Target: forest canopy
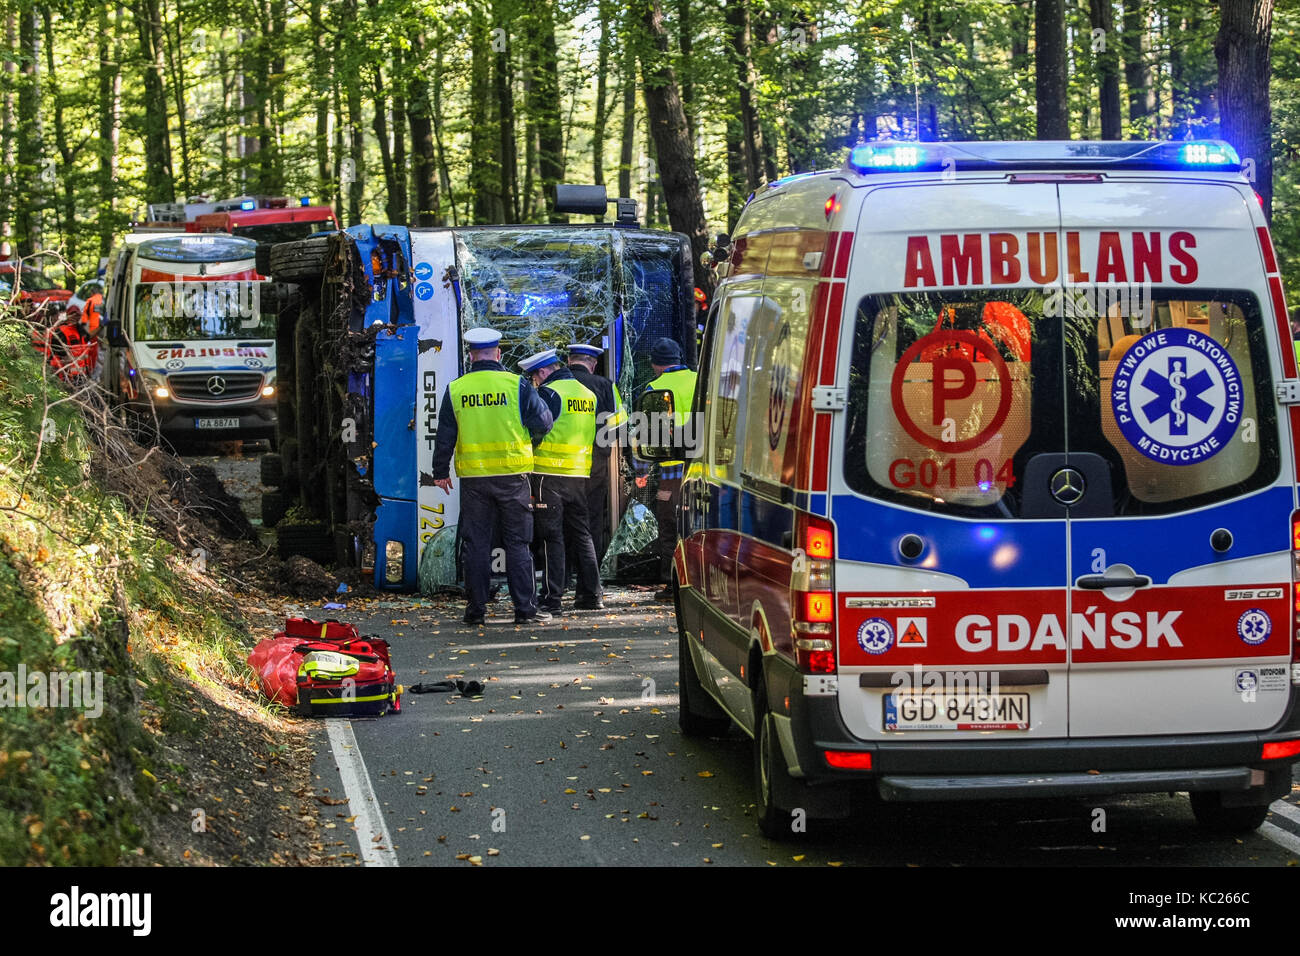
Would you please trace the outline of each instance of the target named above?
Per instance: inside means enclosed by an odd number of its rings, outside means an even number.
[[[776,0],[479,0],[446,4],[422,0],[12,0],[5,6],[0,231],[18,255],[57,250],[76,269],[61,281],[87,276],[147,203],[242,195],[282,195],[334,205],[342,224],[383,221],[421,225],[548,221],[555,182],[596,182],[638,200],[644,224],[696,233],[729,231],[753,188],[783,175],[837,165],[859,139],[1183,138],[1224,136],[1247,158],[1272,221],[1290,289],[1300,282],[1296,152],[1300,137],[1300,0],[869,0],[846,4]],[[669,201],[696,180],[702,219],[683,228]],[[660,155],[670,133],[683,148]]]

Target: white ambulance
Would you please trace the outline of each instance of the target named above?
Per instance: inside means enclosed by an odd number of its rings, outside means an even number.
[[[276,422],[276,317],[262,289],[270,287],[255,270],[256,241],[233,236],[141,229],[125,236],[110,256],[105,297],[106,337],[110,348],[103,385],[143,436],[177,442],[198,439],[274,439]]]
[[[1300,752],[1295,626],[1300,387],[1277,262],[1258,199],[1230,145],[1204,142],[873,143],[856,147],[843,168],[774,182],[755,195],[742,214],[706,330],[695,406],[698,445],[684,482],[674,571],[681,645],[681,725],[687,733],[721,733],[732,720],[754,738],[758,819],[767,834],[790,834],[792,811],[842,816],[855,783],[899,802],[1186,791],[1197,820],[1215,830],[1253,829],[1291,784],[1291,765]]]

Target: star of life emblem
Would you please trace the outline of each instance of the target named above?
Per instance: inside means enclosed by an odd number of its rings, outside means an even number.
[[[1195,464],[1212,458],[1231,441],[1241,420],[1243,408],[1243,384],[1234,359],[1216,339],[1187,328],[1170,328],[1149,333],[1131,346],[1115,368],[1111,391],[1112,407],[1117,425],[1127,441],[1144,456],[1160,463],[1178,466]]]

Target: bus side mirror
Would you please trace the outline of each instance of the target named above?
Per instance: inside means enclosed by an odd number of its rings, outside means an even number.
[[[674,417],[674,396],[671,390],[646,391],[639,399],[636,412],[629,421],[629,434],[635,456],[642,461],[656,462],[679,459],[684,454],[680,445],[680,439],[676,432]]]

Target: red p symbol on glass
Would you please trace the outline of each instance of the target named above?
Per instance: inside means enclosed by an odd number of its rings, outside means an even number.
[[[941,425],[946,417],[946,403],[950,400],[956,401],[972,396],[976,386],[976,375],[973,363],[960,354],[935,356],[932,363],[933,389],[932,413],[934,426]],[[957,371],[958,379],[949,378],[949,370]]]

